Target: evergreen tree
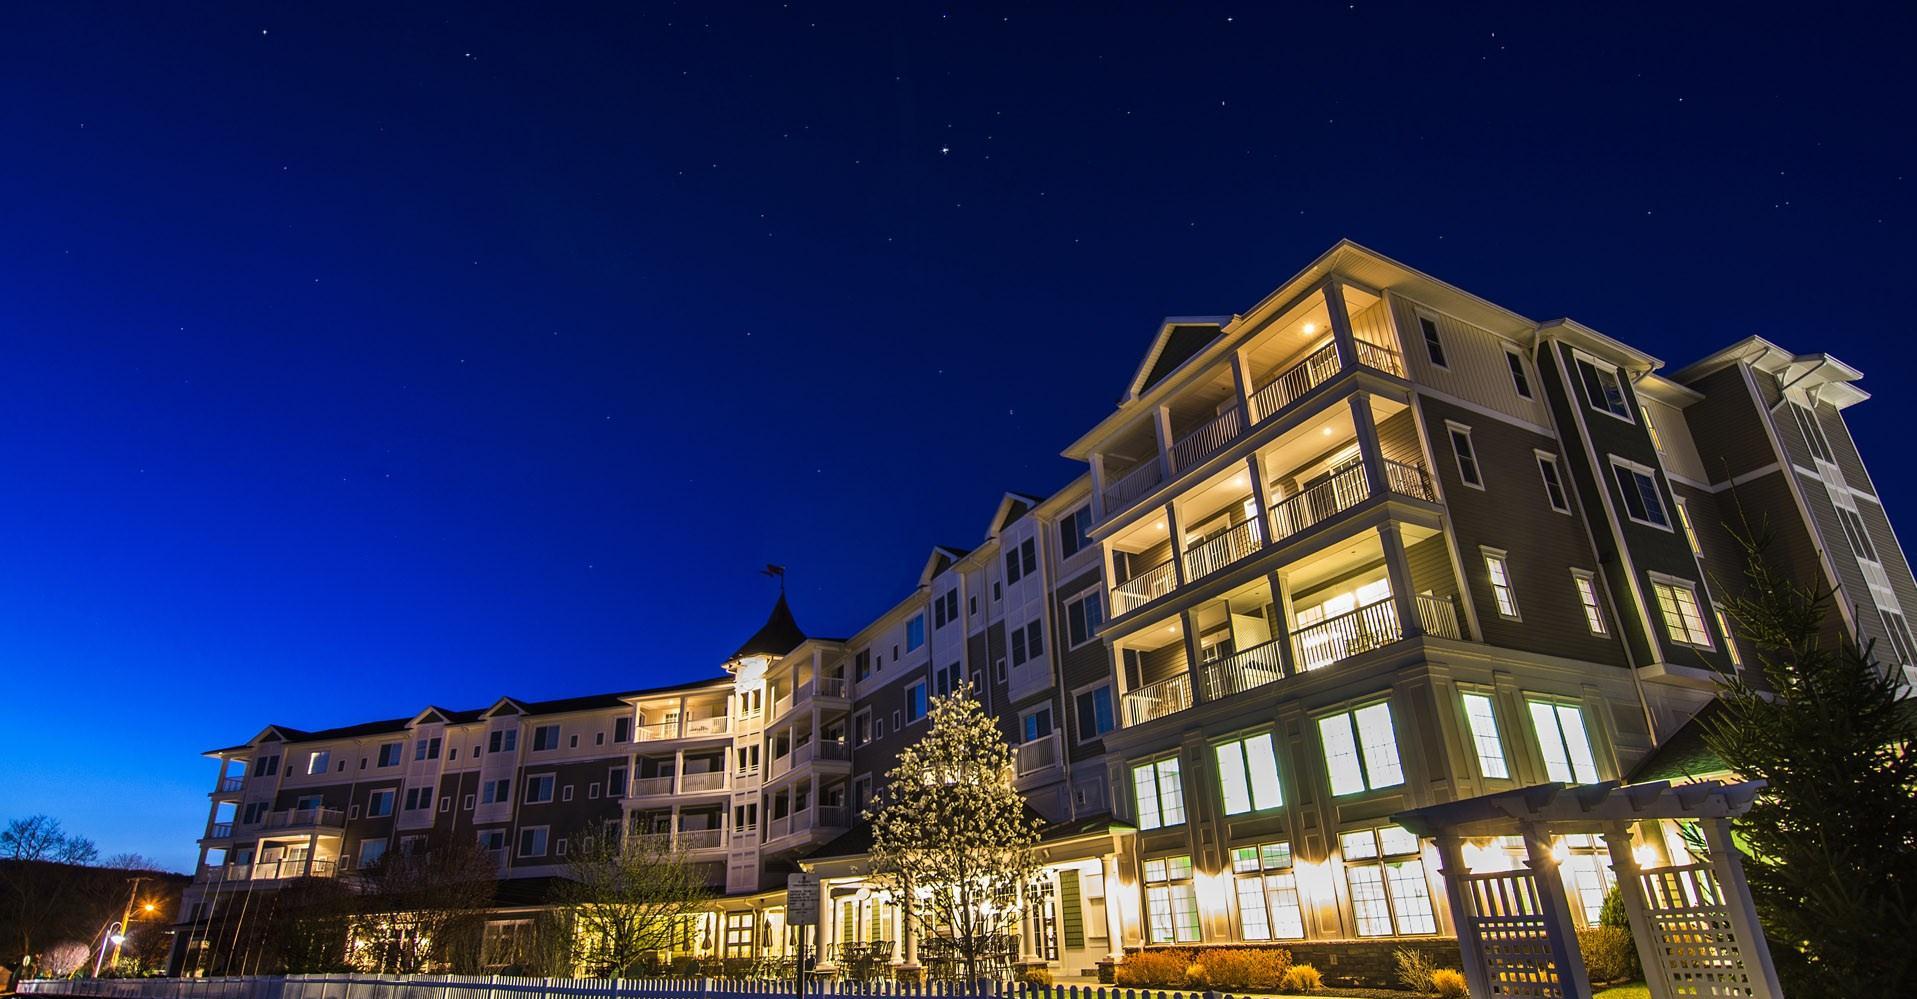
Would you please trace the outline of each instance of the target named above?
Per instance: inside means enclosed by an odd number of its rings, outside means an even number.
[[[873,828],[872,873],[905,903],[907,914],[921,930],[947,940],[967,980],[978,980],[982,962],[1016,932],[1040,871],[1036,855],[1038,824],[1014,785],[1011,751],[1003,735],[967,689],[932,701],[925,736],[901,752],[868,816]]]
[[[1880,667],[1871,649],[1845,641],[1833,647],[1819,638],[1832,607],[1830,590],[1806,587],[1779,572],[1763,556],[1765,540],[1747,539],[1746,592],[1726,607],[1739,632],[1755,647],[1760,684],[1741,674],[1723,677],[1717,716],[1704,726],[1705,743],[1733,772],[1768,785],[1734,830],[1751,860],[1746,866],[1753,895],[1788,995],[1850,997],[1917,994],[1913,939],[1917,939],[1917,752],[1917,715],[1895,668]]]

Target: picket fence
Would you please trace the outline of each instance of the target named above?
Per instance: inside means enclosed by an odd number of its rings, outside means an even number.
[[[396,976],[351,974],[180,978],[24,980],[17,984],[21,994],[83,997],[87,999],[752,999],[795,994],[793,981],[715,979],[589,979],[435,975]],[[955,983],[843,982],[820,979],[807,983],[807,997],[877,997],[895,999],[1218,999],[1218,994],[1071,985],[1048,986],[1009,982],[966,985]]]

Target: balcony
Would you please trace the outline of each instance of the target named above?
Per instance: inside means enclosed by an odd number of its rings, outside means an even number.
[[[303,877],[332,877],[337,873],[338,865],[333,859],[300,858],[222,865],[201,864],[198,874],[199,880],[212,883],[239,882],[265,880],[280,880]]]
[[[1214,700],[1240,693],[1281,680],[1284,676],[1282,651],[1284,639],[1278,638],[1205,664],[1202,673],[1206,700]]]
[[[338,828],[344,825],[345,812],[339,808],[310,807],[286,809],[267,813],[263,827],[269,830],[284,830]]]
[[[1186,579],[1191,580],[1201,579],[1257,551],[1263,544],[1263,533],[1256,519],[1244,521],[1202,542],[1184,553]]]
[[[1176,570],[1173,562],[1169,559],[1139,573],[1112,587],[1111,600],[1114,617],[1130,612],[1174,591],[1177,587]]]
[[[639,834],[638,838],[658,849],[690,852],[723,849],[727,846],[726,831],[721,828],[704,828],[700,829],[683,829],[676,832],[656,832]]]
[[[1403,638],[1395,599],[1385,598],[1298,630],[1293,636],[1297,667],[1302,671],[1320,669],[1342,660],[1384,647]],[[1415,597],[1421,626],[1427,634],[1452,639],[1461,638],[1454,609],[1450,603],[1424,594]]]
[[[627,797],[632,798],[667,797],[674,793],[675,777],[669,775],[663,776],[631,779],[629,783]]]
[[[1126,693],[1124,700],[1126,726],[1139,725],[1189,709],[1193,703],[1190,675],[1182,673]]]
[[[1063,759],[1059,732],[1055,731],[1038,739],[1021,744],[1015,748],[1015,773],[1021,778],[1037,775],[1060,767]]]
[[[212,823],[208,828],[206,839],[224,839],[229,838],[233,835],[234,825],[232,821]]]
[[[217,794],[234,793],[242,790],[245,778],[241,776],[221,776],[216,783],[216,788],[210,793]]]
[[[1102,495],[1104,512],[1108,518],[1128,507],[1163,481],[1163,467],[1158,458],[1154,457],[1128,471],[1106,486]]]
[[[679,791],[684,794],[705,793],[726,790],[728,784],[725,770],[710,771],[682,774],[679,779]]]
[[[1235,405],[1205,423],[1183,435],[1173,443],[1170,451],[1174,467],[1182,472],[1196,466],[1226,448],[1242,434],[1247,427],[1240,411]]]
[[[634,735],[635,741],[640,742],[703,738],[729,735],[731,731],[730,719],[725,715],[703,718],[681,719],[637,726]]]

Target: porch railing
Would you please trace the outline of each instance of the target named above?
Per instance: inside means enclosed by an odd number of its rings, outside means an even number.
[[[1016,747],[1016,772],[1018,776],[1025,776],[1058,766],[1061,759],[1058,732],[1054,732],[1035,740],[1024,743]]]
[[[815,758],[824,761],[850,761],[850,749],[848,743],[841,739],[822,739],[817,742],[815,752]]]
[[[1203,668],[1204,686],[1207,700],[1215,700],[1275,682],[1284,677],[1282,655],[1283,639],[1274,639],[1207,664]]]
[[[1103,493],[1103,512],[1107,518],[1125,508],[1148,492],[1162,481],[1163,469],[1160,460],[1154,456],[1107,485]]]
[[[1394,600],[1388,597],[1299,630],[1294,634],[1295,660],[1300,670],[1314,670],[1397,641],[1403,636]]]
[[[1186,710],[1192,706],[1192,692],[1189,674],[1183,673],[1140,688],[1125,695],[1124,702],[1127,726],[1134,726]]]
[[[214,793],[230,793],[242,790],[244,780],[244,776],[222,776],[218,781]]]
[[[694,793],[724,790],[727,785],[727,776],[724,770],[686,773],[679,778],[679,789],[681,793]]]
[[[207,838],[227,838],[233,835],[234,822],[228,821],[213,823],[208,827]]]
[[[1223,449],[1239,437],[1246,425],[1236,404],[1230,408],[1177,439],[1170,449],[1174,467],[1181,473],[1190,469]]]
[[[725,735],[730,733],[730,720],[728,716],[720,715],[706,718],[688,718],[640,725],[635,728],[634,741],[657,741]]]
[[[1463,637],[1454,605],[1450,600],[1419,593],[1416,599],[1421,625],[1427,634],[1455,640]]]
[[[1290,367],[1257,390],[1252,397],[1254,422],[1265,420],[1287,407],[1312,389],[1328,380],[1341,369],[1335,342],[1327,341],[1324,345]]]
[[[1176,588],[1176,570],[1172,560],[1167,560],[1112,587],[1112,604],[1114,616],[1122,615],[1171,592]]]
[[[815,827],[830,828],[844,828],[849,827],[851,814],[848,805],[821,805],[816,806]]]
[[[1358,504],[1369,496],[1369,487],[1363,463],[1355,463],[1332,474],[1329,478],[1272,505],[1270,512],[1273,541],[1285,539]]]
[[[1421,463],[1409,463],[1386,459],[1384,465],[1388,488],[1394,493],[1428,501],[1435,501],[1436,497],[1428,474]]]
[[[291,808],[268,813],[264,825],[269,829],[316,826],[321,827],[336,827],[344,824],[344,811],[337,808],[313,807],[311,808]]]
[[[669,796],[674,793],[674,776],[662,776],[630,779],[628,796],[635,798],[663,796]]]
[[[1356,345],[1358,360],[1361,365],[1401,377],[1405,377],[1405,370],[1401,356],[1396,350],[1361,339],[1356,339]]]
[[[815,692],[817,697],[842,699],[848,696],[849,689],[847,681],[844,677],[820,677],[815,682]]]
[[[1186,551],[1184,555],[1187,580],[1198,580],[1239,560],[1259,549],[1263,543],[1263,532],[1258,521],[1254,519],[1242,522]]]

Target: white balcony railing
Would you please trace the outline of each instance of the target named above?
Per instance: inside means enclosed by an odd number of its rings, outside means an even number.
[[[679,778],[679,789],[681,793],[700,793],[724,790],[727,786],[727,776],[724,770],[686,773]]]
[[[1328,342],[1256,390],[1252,397],[1255,423],[1267,419],[1295,402],[1312,389],[1328,380],[1340,370],[1341,366],[1334,342]]]
[[[1409,463],[1386,459],[1384,463],[1387,486],[1394,493],[1428,501],[1436,501],[1436,496],[1427,473],[1421,463]]]
[[[1454,605],[1450,600],[1419,593],[1416,598],[1420,621],[1427,634],[1454,640],[1463,638]]]
[[[849,696],[849,684],[845,677],[827,677],[819,677],[815,684],[816,696],[823,698],[844,699]]]
[[[641,725],[635,729],[634,738],[639,742],[724,736],[731,732],[730,717],[723,715],[702,718],[685,718]]]
[[[224,776],[218,779],[214,793],[231,793],[243,790],[244,776]]]
[[[1145,605],[1173,591],[1176,587],[1176,571],[1173,561],[1167,560],[1127,579],[1112,588],[1111,602],[1114,616],[1122,615]]]
[[[1406,372],[1400,354],[1395,350],[1358,338],[1355,342],[1359,364],[1400,377],[1405,377]]]
[[[1108,518],[1127,507],[1160,483],[1164,477],[1161,461],[1155,456],[1139,466],[1127,472],[1106,486],[1102,495],[1104,516]]]
[[[316,827],[338,827],[344,824],[345,815],[343,810],[336,808],[310,807],[285,809],[268,813],[263,826],[269,829],[282,829]]]
[[[1275,639],[1208,663],[1203,667],[1204,689],[1207,700],[1214,700],[1240,693],[1274,682],[1284,677],[1282,657],[1283,639]]]
[[[1028,776],[1058,767],[1062,759],[1058,732],[1055,731],[1036,740],[1024,743],[1016,747],[1016,774],[1021,777]]]
[[[1295,661],[1301,671],[1315,670],[1397,641],[1402,637],[1395,601],[1388,597],[1298,630],[1293,637],[1295,644]]]
[[[637,798],[671,796],[674,792],[674,777],[670,775],[630,779],[628,786],[628,797]]]
[[[1246,426],[1240,411],[1235,405],[1177,439],[1169,450],[1177,472],[1183,473],[1224,449],[1240,436]]]
[[[1135,726],[1191,708],[1192,694],[1189,674],[1181,674],[1140,688],[1125,695],[1124,702],[1127,726]]]
[[[1332,474],[1326,479],[1272,505],[1270,512],[1274,542],[1284,540],[1364,501],[1369,495],[1369,485],[1363,464],[1355,462]]]
[[[1257,551],[1263,545],[1263,531],[1257,519],[1242,522],[1202,542],[1184,553],[1187,581],[1199,580]]]

